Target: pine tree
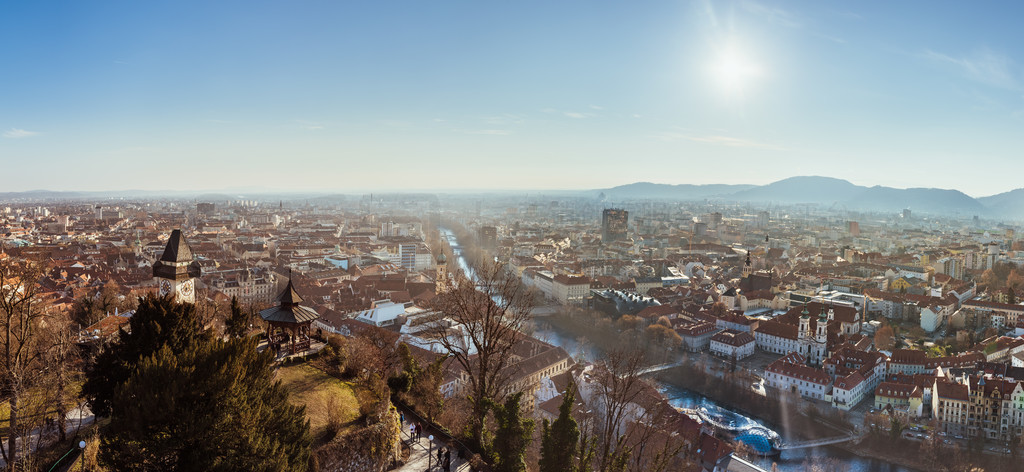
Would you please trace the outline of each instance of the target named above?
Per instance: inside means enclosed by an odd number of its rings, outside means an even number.
[[[245,336],[248,331],[251,316],[241,308],[236,297],[232,296],[230,307],[230,315],[225,321],[225,334],[233,338],[239,338]]]
[[[308,471],[311,451],[311,438],[304,408],[289,405],[287,393],[279,382],[273,381],[272,358],[269,351],[258,353],[254,339],[237,339],[226,341],[208,339],[182,352],[176,352],[167,345],[140,362],[127,382],[118,389],[112,401],[113,412],[109,426],[103,433],[100,460],[112,470],[169,471]]]
[[[132,370],[139,361],[150,356],[166,345],[173,352],[184,352],[210,336],[202,328],[197,311],[193,304],[178,304],[167,298],[149,296],[140,300],[139,306],[129,323],[130,331],[121,330],[118,340],[105,346],[87,371],[87,378],[82,388],[83,396],[88,400],[91,409],[97,416],[104,417],[111,415],[111,401],[117,388],[128,380]]]
[[[571,382],[563,395],[563,401],[559,408],[559,416],[549,425],[548,419],[544,420],[539,464],[540,472],[573,472],[577,470],[575,462],[580,433],[576,420],[572,417],[572,410],[575,400],[575,385]]]
[[[521,402],[522,392],[508,396],[504,405],[492,404],[495,419],[498,425],[493,443],[496,467],[495,472],[521,472],[526,470],[525,454],[533,433],[534,423],[533,419],[524,419],[522,415]]]

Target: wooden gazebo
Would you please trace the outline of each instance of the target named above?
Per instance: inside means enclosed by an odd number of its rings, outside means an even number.
[[[278,305],[261,311],[259,316],[269,324],[268,341],[273,349],[279,353],[282,347],[287,346],[287,351],[290,355],[310,349],[310,330],[312,322],[319,318],[318,313],[312,309],[301,305],[302,299],[295,290],[290,279],[288,285],[281,294],[277,297]]]

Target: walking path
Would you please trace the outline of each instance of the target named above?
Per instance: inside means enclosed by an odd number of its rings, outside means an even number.
[[[403,442],[410,445],[411,451],[408,462],[395,470],[401,472],[443,471],[443,468],[439,467],[437,460],[437,451],[446,445],[435,437],[432,447],[428,438],[431,433],[424,430],[419,440],[415,440],[410,434],[408,422],[403,425],[402,438]],[[450,471],[455,472],[470,472],[470,466],[464,459],[459,459],[457,453],[453,451],[451,457],[452,464]],[[428,463],[432,466],[428,470]],[[428,462],[428,453],[431,457]]]
[[[96,419],[86,405],[80,405],[68,412],[66,420],[66,431],[67,437],[73,437],[82,427],[90,424]],[[28,444],[33,452],[40,446],[40,439],[48,441],[55,441],[58,433],[55,425],[43,430],[36,428],[32,430],[28,437]],[[19,457],[23,457],[25,445],[23,438],[18,437],[17,442],[19,453]],[[6,461],[0,456],[0,468],[6,468]],[[4,447],[6,447],[8,438],[3,437]],[[42,438],[39,437],[42,431]]]

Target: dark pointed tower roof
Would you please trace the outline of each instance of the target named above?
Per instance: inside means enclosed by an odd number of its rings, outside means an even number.
[[[201,276],[201,269],[199,262],[195,260],[192,252],[180,229],[175,229],[171,233],[164,251],[159,260],[153,264],[153,276],[173,280],[184,280],[190,278],[197,278]]]
[[[160,260],[164,262],[192,262],[194,258],[191,250],[185,238],[182,234],[180,229],[175,229],[172,232]]]

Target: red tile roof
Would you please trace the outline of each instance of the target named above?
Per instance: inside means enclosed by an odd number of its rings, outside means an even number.
[[[750,333],[732,330],[724,330],[712,336],[711,340],[737,347],[743,346],[755,342],[754,338]]]

